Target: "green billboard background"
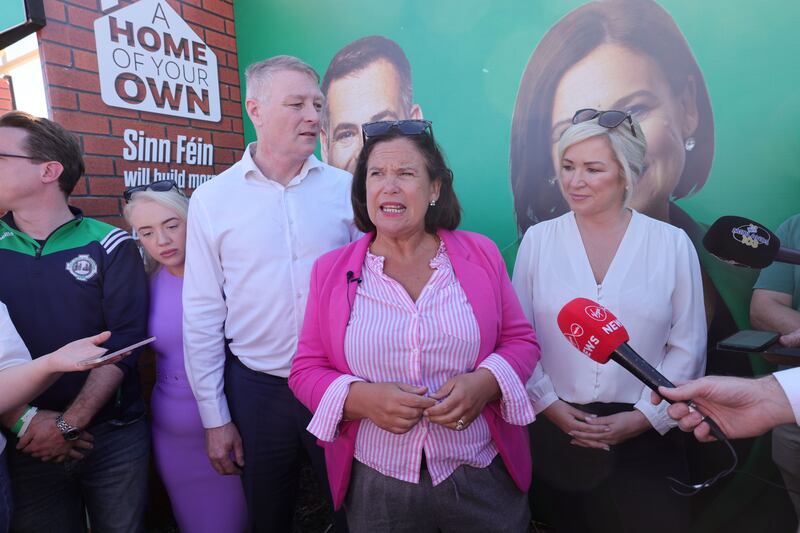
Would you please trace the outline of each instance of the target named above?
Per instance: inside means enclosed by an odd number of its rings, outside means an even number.
[[[509,177],[509,143],[512,117],[519,82],[529,56],[546,31],[558,20],[585,1],[561,0],[516,1],[456,0],[378,2],[362,0],[339,1],[239,0],[235,3],[240,71],[252,62],[277,54],[293,54],[312,64],[322,76],[335,52],[358,37],[375,34],[395,40],[404,50],[412,65],[414,98],[422,107],[425,118],[433,121],[435,133],[455,173],[457,192],[464,208],[463,228],[487,234],[505,249],[517,239]],[[725,213],[751,217],[774,229],[783,220],[800,209],[800,110],[796,88],[800,79],[795,56],[800,47],[800,3],[790,0],[771,0],[755,3],[732,3],[721,0],[664,0],[659,2],[672,16],[686,38],[705,77],[715,117],[716,149],[710,177],[701,192],[677,202],[697,220],[708,223]],[[255,140],[251,125],[246,126],[247,141]]]

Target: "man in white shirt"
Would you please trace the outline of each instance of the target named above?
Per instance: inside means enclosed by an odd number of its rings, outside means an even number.
[[[304,315],[312,265],[320,255],[349,242],[359,234],[352,222],[350,199],[350,174],[319,162],[313,154],[318,139],[323,98],[318,86],[320,76],[309,66],[293,56],[277,56],[251,65],[246,72],[246,109],[256,131],[257,142],[248,146],[240,162],[196,190],[190,206],[187,236],[187,256],[183,293],[185,364],[206,432],[207,450],[214,468],[222,474],[241,474],[247,502],[251,531],[290,531],[299,457],[305,447],[324,489],[328,490],[322,450],[305,430],[311,415],[292,395],[286,383]]]

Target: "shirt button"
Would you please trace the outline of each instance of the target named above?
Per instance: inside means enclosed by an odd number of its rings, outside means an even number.
[[[299,293],[297,293],[296,296],[297,299],[301,299],[302,295]]]
[[[298,256],[295,254],[293,254],[292,258],[295,262],[296,261],[298,260]]]

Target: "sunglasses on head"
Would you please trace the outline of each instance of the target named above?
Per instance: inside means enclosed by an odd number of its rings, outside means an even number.
[[[428,120],[421,120],[412,119],[408,120],[386,121],[380,121],[362,124],[362,131],[363,141],[365,142],[370,138],[380,137],[388,134],[391,130],[395,129],[403,135],[413,136],[422,134],[427,131],[433,140],[432,123]]]
[[[131,198],[134,193],[147,191],[164,192],[168,191],[174,188],[181,192],[174,180],[160,180],[149,184],[137,186],[129,188],[123,192],[123,197],[126,202],[130,202]]]
[[[612,110],[601,111],[594,109],[589,108],[578,110],[574,115],[571,123],[576,124],[592,120],[597,117],[599,126],[611,129],[615,128],[621,124],[626,120],[629,122],[631,132],[634,137],[637,137],[633,124],[632,118],[630,113],[626,111]]]

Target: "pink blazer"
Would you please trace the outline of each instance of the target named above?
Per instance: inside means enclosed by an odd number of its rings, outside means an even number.
[[[351,303],[355,298],[357,283],[349,281],[360,276],[368,247],[374,236],[370,233],[361,239],[319,257],[313,268],[305,319],[289,378],[289,386],[298,399],[314,413],[330,384],[342,374],[352,374],[344,355],[344,341]],[[438,235],[444,242],[456,276],[465,292],[474,312],[480,331],[479,363],[493,352],[503,356],[525,384],[539,359],[539,347],[533,329],[524,315],[509,279],[504,262],[495,244],[485,236],[469,232],[441,230]],[[483,412],[493,440],[511,476],[521,491],[528,491],[531,479],[531,464],[527,428],[508,424],[502,419],[499,401],[487,405]],[[359,421],[341,422],[337,438],[331,442],[318,442],[324,447],[329,480],[335,508],[339,508],[347,493]]]

